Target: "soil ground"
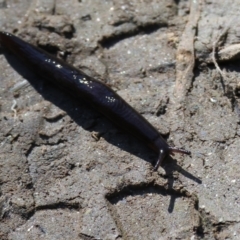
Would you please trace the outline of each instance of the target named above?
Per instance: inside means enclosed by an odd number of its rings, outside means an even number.
[[[83,103],[75,100],[37,75],[12,55],[1,49],[0,62],[0,239],[50,239],[119,239],[240,239],[240,172],[238,167],[240,152],[240,69],[239,65],[240,47],[239,1],[196,0],[190,1],[178,0],[147,0],[139,1],[116,0],[110,1],[78,0],[0,0],[0,30],[13,33],[25,40],[48,51],[109,85],[158,129],[170,145],[191,150],[192,156],[175,155],[167,158],[157,172],[152,171],[157,155],[136,139],[107,120],[100,114]]]

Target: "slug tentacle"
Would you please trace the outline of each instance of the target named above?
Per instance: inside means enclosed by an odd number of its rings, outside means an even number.
[[[171,154],[175,155],[173,154],[176,153],[180,153],[188,155],[191,155],[191,152],[187,150],[175,147],[169,146],[170,155]]]
[[[162,163],[162,162],[165,157],[167,153],[167,152],[161,149],[160,148],[159,155],[158,159],[154,167],[154,171],[156,171]]]
[[[9,33],[4,32],[0,32],[0,46],[10,51],[35,72],[55,85],[71,95],[76,99],[87,102],[113,122],[124,130],[129,132],[134,136],[143,141],[148,146],[160,154],[154,169],[157,170],[165,157],[176,152],[190,155],[189,151],[169,146],[165,140],[161,136],[159,132],[142,116],[114,91],[102,82],[91,77],[60,59],[53,56],[41,49],[28,43],[17,37]]]

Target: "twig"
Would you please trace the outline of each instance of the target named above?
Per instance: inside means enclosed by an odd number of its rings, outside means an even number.
[[[11,109],[14,113],[14,119],[18,118],[17,117],[17,110],[15,109],[17,105],[17,102],[14,98],[13,102],[13,106],[12,104]]]
[[[196,34],[197,27],[200,15],[201,9],[201,1],[190,1],[190,13],[189,18],[182,35],[178,47],[176,57],[177,62],[176,63],[176,82],[173,96],[172,101],[175,102],[174,106],[177,106],[176,103],[181,103],[185,98],[192,84],[192,80],[194,75],[193,71],[195,64],[195,55],[194,42]]]
[[[230,22],[228,25],[221,33],[213,43],[212,52],[212,61],[214,64],[217,70],[221,76],[225,81],[226,77],[224,73],[220,68],[216,60],[216,51],[217,45],[222,37],[226,34],[229,29],[230,25]]]

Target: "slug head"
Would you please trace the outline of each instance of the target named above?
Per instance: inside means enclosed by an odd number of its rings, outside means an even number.
[[[154,171],[158,171],[157,170],[162,163],[162,162],[167,155],[174,155],[174,153],[180,153],[184,154],[191,155],[191,152],[187,150],[179,148],[174,147],[170,147],[170,145],[167,150],[163,148],[159,150],[159,156],[157,161],[154,167]]]

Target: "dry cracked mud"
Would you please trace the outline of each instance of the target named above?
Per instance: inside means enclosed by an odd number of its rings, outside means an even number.
[[[100,114],[83,103],[75,100],[37,75],[4,49],[0,50],[0,239],[45,239],[110,239],[220,239],[240,239],[240,177],[238,167],[240,152],[240,76],[239,57],[240,25],[239,16],[240,6],[237,1],[197,0],[145,0],[141,1],[113,0],[96,1],[92,0],[0,0],[0,31],[10,32],[42,48],[108,84],[157,128],[170,144],[188,149],[192,152],[192,156],[175,155],[166,159],[158,171],[154,173],[152,165],[158,156],[143,144],[107,120]]]

